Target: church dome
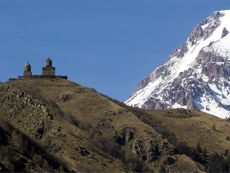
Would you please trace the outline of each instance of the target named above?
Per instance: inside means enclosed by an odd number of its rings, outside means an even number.
[[[30,63],[28,61],[25,65],[25,67],[31,67]]]

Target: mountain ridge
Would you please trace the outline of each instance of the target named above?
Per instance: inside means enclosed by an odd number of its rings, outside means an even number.
[[[208,113],[216,115],[222,118],[229,117],[230,114],[229,103],[230,98],[229,93],[229,77],[230,37],[229,33],[230,29],[229,21],[230,19],[230,10],[226,10],[224,11],[219,11],[215,12],[195,27],[184,44],[171,55],[166,63],[157,68],[144,79],[138,86],[137,90],[125,103],[132,106],[149,109],[181,108],[196,108]]]

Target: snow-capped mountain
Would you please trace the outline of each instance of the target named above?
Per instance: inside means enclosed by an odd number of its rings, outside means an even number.
[[[143,108],[150,109],[181,108],[195,108],[200,110],[223,118],[230,117],[230,33],[230,10],[221,11],[215,12],[209,17],[203,21],[192,31],[187,40],[181,48],[177,49],[169,58],[167,62],[156,69],[145,78],[139,85],[137,90],[126,102],[127,105]]]

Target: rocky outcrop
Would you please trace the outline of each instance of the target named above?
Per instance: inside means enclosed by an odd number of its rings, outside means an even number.
[[[228,35],[229,33],[229,32],[225,27],[222,32],[222,37],[221,35],[222,38]]]
[[[71,99],[71,95],[70,94],[62,93],[59,98],[61,102],[66,102],[70,100]]]
[[[44,131],[45,131],[49,128],[51,123],[52,117],[53,116],[46,103],[40,100],[39,100],[19,89],[15,88],[6,85],[1,87],[0,88],[0,100],[2,104],[0,105],[0,109],[4,111],[10,120],[11,119],[17,119],[20,117],[23,121],[25,125],[23,127],[28,133],[36,138],[42,138],[43,136]],[[25,112],[25,109],[29,110],[27,111],[29,112]]]
[[[173,155],[174,153],[174,149],[170,144],[165,141],[163,141],[155,136],[156,137],[149,138],[151,137],[141,137],[135,140],[135,141],[132,146],[132,152],[135,154],[144,161],[149,162],[159,160],[169,155]]]

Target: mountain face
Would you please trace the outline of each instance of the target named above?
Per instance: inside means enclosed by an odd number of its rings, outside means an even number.
[[[225,118],[230,116],[230,37],[230,10],[222,11],[215,12],[209,17],[196,26],[189,36],[186,42],[170,56],[167,62],[156,69],[145,78],[138,86],[137,90],[126,102],[127,105],[148,109],[184,108],[194,108],[217,116],[221,118]]]

